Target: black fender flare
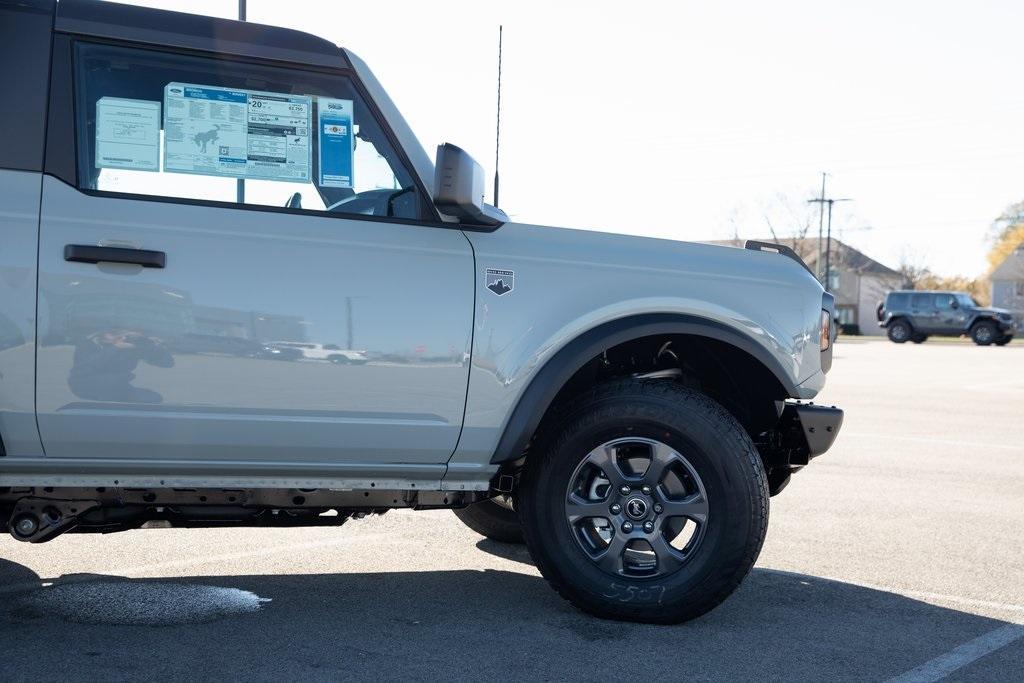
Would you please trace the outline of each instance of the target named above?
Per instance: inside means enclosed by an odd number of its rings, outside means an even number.
[[[548,409],[561,389],[585,364],[605,350],[623,343],[649,336],[668,334],[701,336],[727,343],[747,353],[766,367],[790,396],[797,396],[796,387],[778,361],[749,335],[716,321],[686,314],[652,313],[625,317],[606,322],[581,334],[567,344],[545,363],[529,383],[512,412],[490,462],[497,464],[519,459]]]

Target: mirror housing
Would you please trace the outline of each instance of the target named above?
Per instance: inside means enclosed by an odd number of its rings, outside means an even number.
[[[508,221],[507,215],[499,209],[483,202],[485,187],[484,172],[481,166],[467,153],[462,149],[449,143],[445,143],[437,147],[434,184],[434,204],[444,214],[458,218],[460,222],[477,226],[495,228]]]

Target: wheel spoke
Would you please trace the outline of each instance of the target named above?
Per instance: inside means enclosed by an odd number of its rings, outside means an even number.
[[[672,572],[679,568],[685,562],[685,557],[665,539],[664,535],[659,531],[651,536],[648,540],[657,558],[657,573],[664,574]]]
[[[606,518],[608,514],[608,505],[603,501],[592,501],[584,499],[578,494],[574,492],[569,495],[566,502],[566,513],[570,523],[574,524],[581,519],[598,517],[602,518]]]
[[[647,469],[643,477],[643,484],[656,488],[664,477],[666,470],[679,460],[678,454],[670,447],[661,443],[651,444],[651,458]]]
[[[677,501],[669,500],[665,500],[662,504],[664,517],[685,517],[701,523],[707,520],[709,508],[708,503],[702,494],[698,492],[682,500]]]
[[[617,488],[626,482],[626,476],[619,467],[615,449],[613,446],[603,445],[590,452],[586,457],[586,461],[599,468],[603,471],[613,488]]]
[[[596,558],[596,562],[600,568],[607,572],[615,574],[621,574],[624,568],[623,557],[625,551],[628,544],[628,538],[621,533],[615,532],[609,544],[602,554]]]

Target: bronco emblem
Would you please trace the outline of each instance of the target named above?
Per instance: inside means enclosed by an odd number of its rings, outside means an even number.
[[[641,519],[646,516],[648,509],[647,503],[642,498],[632,498],[626,502],[626,511],[628,515],[634,519]]]

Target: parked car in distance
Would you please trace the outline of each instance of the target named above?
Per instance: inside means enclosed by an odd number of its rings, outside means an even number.
[[[889,292],[881,310],[879,325],[887,330],[888,339],[896,343],[913,342],[922,344],[930,335],[959,336],[968,335],[977,345],[986,346],[992,344],[1000,346],[1007,344],[1017,332],[1013,314],[1008,310],[982,306],[966,292],[938,291],[905,291]]]

